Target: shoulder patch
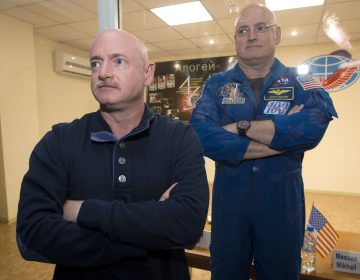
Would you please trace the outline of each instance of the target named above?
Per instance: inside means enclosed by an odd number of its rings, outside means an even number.
[[[317,88],[323,89],[325,89],[324,88],[320,81],[316,77],[311,74],[304,74],[306,75],[297,76],[296,78],[302,87],[305,91],[313,89],[319,89]]]

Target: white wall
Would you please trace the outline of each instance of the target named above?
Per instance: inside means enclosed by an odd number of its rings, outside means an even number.
[[[79,117],[86,113],[97,110],[98,106],[93,97],[90,88],[90,77],[73,76],[60,73],[55,71],[54,62],[54,51],[62,51],[83,57],[88,58],[88,53],[74,48],[69,47],[41,37],[35,36],[35,50],[37,82],[37,88],[39,112],[39,117],[40,135],[42,135],[50,129],[53,124],[61,122],[67,122]]]
[[[0,100],[1,142],[2,156],[0,160],[2,177],[0,182],[1,186],[0,191],[0,220],[11,220],[15,219],[17,212],[17,205],[21,181],[24,174],[27,169],[29,154],[38,139],[38,128],[39,124],[37,104],[35,73],[35,66],[33,32],[32,26],[0,14],[0,36],[1,40],[0,47],[0,60],[2,65],[0,68]]]

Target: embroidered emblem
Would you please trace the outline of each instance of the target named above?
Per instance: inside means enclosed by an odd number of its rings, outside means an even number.
[[[264,110],[264,114],[281,115],[287,114],[286,113],[290,105],[290,102],[282,101],[269,101],[266,106]]]
[[[240,84],[238,83],[228,83],[219,89],[220,91],[220,96],[222,96],[222,99],[221,104],[244,104],[246,100],[240,90]]]
[[[264,100],[268,101],[275,100],[283,100],[281,101],[289,100],[293,100],[294,98],[294,88],[292,87],[279,87],[275,88],[269,88],[267,92],[264,96]]]
[[[273,81],[272,87],[277,87],[284,86],[288,85],[289,81],[288,77],[281,77],[281,78],[274,82]]]
[[[323,86],[317,78],[311,74],[307,74],[305,75],[297,76],[296,78],[299,82],[304,90],[306,91],[308,90],[320,88],[323,89]]]

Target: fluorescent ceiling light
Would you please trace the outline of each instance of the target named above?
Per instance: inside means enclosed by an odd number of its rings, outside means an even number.
[[[306,64],[301,64],[303,65],[299,65],[297,68],[297,71],[299,75],[303,75],[308,73],[309,71],[309,66]]]
[[[170,26],[185,24],[199,22],[214,20],[213,19],[201,3],[200,1],[195,1],[186,3],[162,7],[151,9],[152,12],[159,17]]]
[[[270,10],[275,11],[300,8],[323,5],[324,1],[325,0],[285,0],[287,1],[281,0],[265,0],[266,5]]]

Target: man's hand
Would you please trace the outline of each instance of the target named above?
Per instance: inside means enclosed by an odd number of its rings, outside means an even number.
[[[75,223],[77,222],[77,219],[80,208],[83,202],[84,201],[72,200],[66,200],[64,205],[63,206],[63,218],[68,221]]]
[[[164,201],[169,198],[171,190],[177,185],[177,182],[173,184],[164,192],[159,200],[160,201]]]

